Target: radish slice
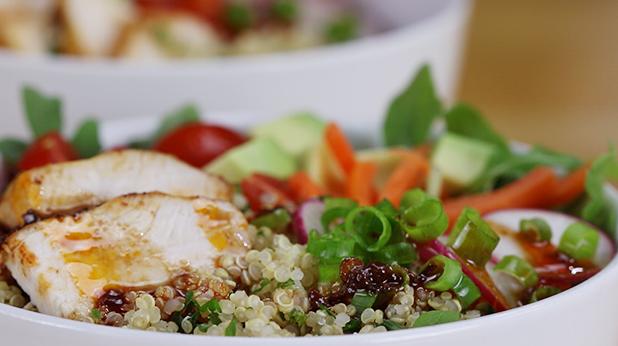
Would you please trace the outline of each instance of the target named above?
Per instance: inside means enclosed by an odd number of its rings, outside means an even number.
[[[478,287],[482,297],[492,306],[495,311],[502,311],[507,310],[513,306],[507,300],[496,286],[487,270],[483,268],[477,268],[471,265],[460,257],[451,249],[445,245],[439,240],[434,240],[427,243],[417,245],[417,249],[419,256],[422,261],[427,261],[436,255],[443,255],[459,262],[462,266],[462,270],[474,283]]]
[[[543,219],[550,225],[552,232],[551,243],[558,247],[559,242],[567,227],[575,222],[586,223],[586,222],[571,216],[551,211],[532,209],[509,209],[491,213],[484,216],[486,220],[491,221],[504,226],[516,232],[519,230],[519,223],[522,219],[539,218]],[[598,231],[600,236],[597,251],[595,256],[592,260],[594,264],[600,267],[606,266],[614,256],[616,251],[614,243],[606,234],[594,226],[589,224],[588,225]],[[525,254],[518,244],[517,240],[504,234],[500,234],[501,239],[493,254],[498,260],[507,255],[516,255],[525,257]]]
[[[303,202],[293,215],[293,228],[297,237],[298,244],[306,244],[308,240],[308,235],[311,230],[316,230],[319,234],[323,234],[324,230],[321,221],[321,217],[324,211],[324,202],[318,199],[313,199]]]

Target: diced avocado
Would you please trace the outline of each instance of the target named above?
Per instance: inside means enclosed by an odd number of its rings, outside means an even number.
[[[449,133],[447,133],[440,138],[432,155],[432,167],[441,175],[443,183],[450,189],[459,189],[467,187],[476,181],[483,173],[495,152],[495,147],[485,142]]]
[[[264,138],[258,138],[250,141],[229,151],[205,167],[206,172],[217,174],[223,177],[231,183],[237,183],[253,173],[262,173],[274,177],[283,179],[288,177],[295,172],[297,168],[295,160],[287,153],[280,148],[274,141]]]
[[[271,139],[285,151],[297,159],[301,157],[322,140],[325,126],[325,124],[322,120],[311,114],[307,113],[299,113],[293,115],[287,116],[261,125],[253,129],[252,134],[257,138],[267,138]]]

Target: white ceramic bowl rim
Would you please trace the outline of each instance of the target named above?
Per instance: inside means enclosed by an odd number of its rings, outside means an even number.
[[[397,45],[401,39],[411,40],[420,39],[425,36],[426,31],[436,27],[437,22],[447,21],[454,16],[469,15],[471,0],[444,0],[441,7],[431,12],[431,14],[412,23],[380,33],[360,38],[346,43],[316,47],[296,51],[276,52],[267,54],[196,59],[176,60],[148,63],[106,58],[88,59],[63,55],[55,56],[47,54],[40,56],[31,56],[19,54],[0,48],[0,64],[18,64],[22,66],[58,68],[69,68],[76,71],[83,69],[113,67],[113,69],[104,69],[105,73],[149,72],[178,74],[184,71],[189,72],[198,69],[211,68],[216,69],[226,67],[238,69],[237,73],[243,73],[245,69],[255,68],[280,70],[287,67],[295,67],[299,63],[306,67],[308,61],[318,64],[324,64],[373,51],[387,50],[391,47]]]
[[[318,338],[330,344],[335,344],[343,339],[349,341],[355,338],[363,338],[363,342],[370,343],[386,343],[390,340],[412,339],[417,340],[444,334],[454,334],[469,329],[490,328],[522,318],[532,313],[550,310],[557,306],[571,304],[574,297],[584,295],[597,285],[601,285],[613,277],[618,277],[618,256],[615,256],[607,266],[591,278],[569,290],[535,303],[474,319],[416,329],[407,329],[382,333],[359,334],[339,336],[319,336]],[[219,337],[161,333],[127,329],[97,325],[60,318],[9,306],[4,304],[0,304],[0,316],[4,315],[28,323],[51,326],[63,330],[89,334],[93,336],[110,334],[127,339],[145,341],[156,338],[158,342],[168,342],[172,344],[189,340],[194,341],[198,338],[206,338],[218,345],[255,345],[255,339],[248,337]],[[103,123],[103,137],[114,135],[116,142],[132,138],[137,134],[149,133],[158,120],[151,118],[134,118],[129,124],[125,123],[123,128],[138,129],[121,132],[114,131],[123,123],[116,121]],[[260,342],[274,346],[307,345],[314,343],[316,337],[290,337],[288,338],[259,338]],[[608,184],[604,187],[606,195],[618,207],[618,189]],[[231,114],[227,112],[214,112],[215,118]],[[234,124],[243,124],[243,118],[230,121]],[[133,126],[141,123],[144,126]],[[376,126],[364,127],[372,128]]]

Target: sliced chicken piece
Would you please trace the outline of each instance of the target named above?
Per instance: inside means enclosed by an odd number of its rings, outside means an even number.
[[[222,254],[241,255],[249,248],[247,230],[248,224],[241,212],[228,202],[196,197],[175,197],[158,193],[119,197],[91,210],[69,217],[58,217],[41,221],[27,226],[9,236],[2,248],[6,266],[22,289],[30,296],[31,300],[42,313],[79,320],[87,317],[99,298],[109,289],[124,290],[153,289],[159,286],[172,284],[179,277],[188,273],[195,273],[207,283],[222,282],[213,275],[217,258]]]
[[[112,198],[131,193],[151,192],[156,191],[179,196],[201,196],[225,200],[231,200],[232,188],[220,178],[201,171],[169,155],[149,151],[126,150],[105,153],[90,159],[50,165],[20,173],[8,187],[0,203],[0,222],[13,229],[24,224],[23,216],[27,214],[43,217],[70,212],[100,204]]]
[[[121,33],[128,24],[135,19],[136,13],[133,2],[125,0],[61,0],[60,13],[67,30],[66,45],[65,49],[70,53],[87,56],[106,56],[111,54],[116,45]]]
[[[193,58],[208,57],[220,54],[222,51],[223,43],[217,32],[208,24],[192,16],[179,13],[159,13],[146,16],[126,31],[120,44],[117,55],[124,58],[139,60],[161,60],[171,58]]]
[[[38,54],[43,54],[49,51],[52,44],[52,34],[51,23],[54,10],[56,5],[54,0],[23,1],[19,0],[2,0],[0,3],[0,45],[11,49],[21,53]]]

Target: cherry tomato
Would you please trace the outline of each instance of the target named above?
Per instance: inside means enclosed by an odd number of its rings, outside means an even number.
[[[53,163],[57,163],[74,160],[78,158],[76,152],[68,142],[57,132],[53,132],[42,136],[32,143],[23,155],[18,165],[19,169],[23,171]]]
[[[138,0],[137,3],[143,10],[150,11],[178,11],[192,14],[212,23],[218,23],[221,19],[224,6],[224,1],[220,0],[184,0],[180,1],[176,0]]]
[[[192,165],[200,168],[207,164],[220,155],[232,148],[246,142],[247,138],[243,135],[224,127],[199,123],[192,123],[180,127],[172,131],[163,137],[155,144],[154,149],[161,152],[171,154]]]
[[[286,182],[263,174],[255,173],[241,181],[240,186],[252,210],[258,212],[274,209],[278,207],[282,207],[292,211],[295,205],[293,199]]]

